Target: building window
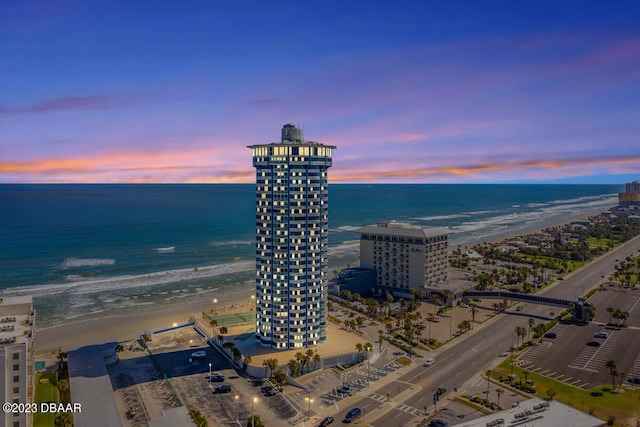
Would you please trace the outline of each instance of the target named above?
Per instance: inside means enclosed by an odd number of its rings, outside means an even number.
[[[19,376],[14,376],[13,378],[13,382],[19,382],[20,378]]]
[[[20,353],[13,353],[13,360],[19,360],[20,356]]]
[[[13,366],[13,370],[15,371],[19,370],[20,366],[19,364],[14,364]]]

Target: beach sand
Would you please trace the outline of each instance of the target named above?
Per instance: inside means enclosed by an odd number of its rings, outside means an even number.
[[[202,303],[195,303],[179,306],[169,306],[159,309],[142,311],[124,316],[112,316],[63,324],[58,326],[36,330],[36,354],[48,353],[60,351],[69,351],[86,345],[103,343],[111,341],[121,342],[136,339],[145,331],[153,331],[171,327],[175,324],[179,325],[189,322],[191,317],[202,317],[203,311],[211,314],[212,308],[211,298],[204,298]],[[249,311],[250,307],[247,297],[240,299],[219,300],[216,308],[217,314],[226,314],[241,311]]]

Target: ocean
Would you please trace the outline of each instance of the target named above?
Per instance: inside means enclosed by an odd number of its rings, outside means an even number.
[[[1,184],[0,189],[0,296],[32,294],[40,328],[74,320],[129,313],[133,310],[152,310],[160,305],[192,303],[199,300],[228,299],[248,295],[254,287],[255,185],[207,185],[61,184],[57,185]],[[329,184],[329,271],[349,264],[358,266],[358,228],[387,220],[430,226],[447,227],[451,232],[450,247],[462,246],[564,222],[570,218],[600,212],[616,205],[618,192],[623,191],[623,185],[513,185]]]

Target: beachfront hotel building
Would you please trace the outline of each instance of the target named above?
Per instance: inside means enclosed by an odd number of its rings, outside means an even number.
[[[400,294],[409,294],[411,289],[434,288],[447,280],[448,254],[448,238],[449,230],[441,227],[430,227],[424,228],[403,223],[381,222],[375,225],[369,226],[356,230],[360,235],[360,267],[374,269],[376,273],[376,288]]]
[[[637,180],[633,181],[633,182],[625,184],[625,192],[619,194],[619,207],[629,207],[633,205],[637,205],[640,206],[640,182]]]
[[[253,155],[253,165],[256,169],[256,339],[262,345],[278,349],[291,349],[316,345],[327,339],[327,280],[328,266],[327,255],[328,233],[328,189],[327,170],[332,164],[332,151],[337,147],[304,140],[303,130],[288,123],[282,128],[281,142],[249,146]]]
[[[33,343],[35,327],[35,313],[33,309],[31,296],[0,298],[0,398],[2,402],[15,403],[33,403],[34,347]],[[15,412],[3,412],[0,416],[2,421],[0,425],[11,427],[24,427],[32,425],[32,418],[24,411]]]

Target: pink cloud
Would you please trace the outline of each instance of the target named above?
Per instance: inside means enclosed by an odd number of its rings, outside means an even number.
[[[9,114],[17,114],[44,113],[60,111],[68,111],[99,110],[122,107],[131,105],[131,102],[121,100],[119,101],[103,96],[69,96],[50,99],[30,105],[22,107],[0,107],[0,113]]]

